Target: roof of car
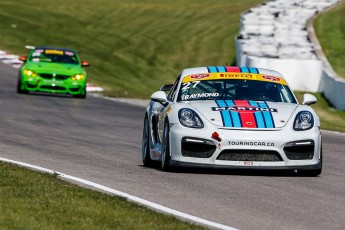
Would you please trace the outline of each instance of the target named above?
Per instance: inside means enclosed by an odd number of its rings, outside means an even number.
[[[284,77],[278,72],[274,70],[266,69],[262,68],[250,67],[227,66],[206,66],[204,67],[188,68],[183,70],[181,73],[182,78],[188,75],[194,74],[213,73],[230,73],[228,72],[235,73],[247,73],[260,74],[271,75],[279,77],[284,79]]]
[[[35,49],[47,49],[58,50],[65,51],[76,52],[75,50],[66,48],[57,47],[43,46],[37,46],[39,47],[35,47]]]

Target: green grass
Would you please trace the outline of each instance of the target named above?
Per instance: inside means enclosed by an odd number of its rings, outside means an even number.
[[[89,60],[92,66],[88,69],[90,82],[96,83],[106,89],[105,94],[110,96],[147,97],[160,88],[161,84],[173,83],[180,71],[185,68],[209,65],[222,65],[235,63],[235,46],[234,37],[239,33],[239,19],[240,13],[263,1],[261,0],[156,0],[58,0],[54,1],[40,0],[5,0],[0,0],[0,49],[20,54],[26,54],[25,45],[50,45],[78,49],[82,51],[81,58]]]
[[[318,38],[325,54],[328,60],[332,66],[335,71],[340,76],[345,78],[345,22],[344,18],[345,12],[345,1],[341,5],[327,12],[322,14],[318,17],[314,23],[315,30]]]
[[[58,179],[53,175],[45,174],[36,172],[5,163],[0,162],[0,229],[205,229],[202,227],[181,221],[173,217],[157,213],[144,207],[125,201],[125,199],[112,196],[80,187]]]

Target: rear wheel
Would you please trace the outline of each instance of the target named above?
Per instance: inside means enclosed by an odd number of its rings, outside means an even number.
[[[143,165],[147,167],[148,167],[152,166],[153,162],[153,161],[150,156],[150,149],[149,132],[149,126],[147,116],[144,121],[143,135],[142,142],[142,155]]]
[[[170,131],[169,122],[166,120],[165,122],[163,134],[162,148],[161,159],[161,169],[164,171],[169,171],[171,168],[169,164],[170,164],[170,141],[169,137]]]

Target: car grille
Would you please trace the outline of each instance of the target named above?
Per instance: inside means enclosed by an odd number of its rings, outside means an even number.
[[[53,79],[53,75],[51,74],[40,74],[39,73],[40,77],[47,79]]]
[[[269,150],[224,150],[218,155],[217,160],[236,161],[282,161],[282,159],[278,152]]]
[[[64,80],[70,77],[71,76],[63,75],[56,75],[55,78],[57,80]]]
[[[39,74],[42,78],[47,79],[53,79],[55,78],[57,80],[64,80],[70,77],[71,76],[65,75],[55,75],[55,77],[51,74]]]
[[[43,89],[54,90],[59,90],[63,91],[67,89],[65,87],[57,86],[48,86],[44,85],[44,86],[39,87]]]
[[[312,159],[314,155],[314,151],[315,145],[313,140],[304,140],[306,141],[291,142],[287,144],[284,148],[284,152],[289,160],[307,160]]]
[[[212,156],[216,149],[216,145],[211,141],[197,138],[185,137],[182,140],[182,156],[187,157],[204,158],[208,158]]]

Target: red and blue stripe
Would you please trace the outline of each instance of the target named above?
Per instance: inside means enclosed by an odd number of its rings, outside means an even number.
[[[257,68],[251,67],[241,67],[223,66],[208,66],[207,68],[209,73],[226,72],[233,72],[246,73],[250,73],[259,74],[259,70]]]
[[[220,110],[222,121],[224,127],[247,128],[275,128],[275,126],[272,114],[270,111],[252,111],[240,110],[236,111],[230,110]],[[241,107],[252,107],[265,108],[269,108],[268,104],[263,101],[258,102],[249,100],[216,100],[217,107],[234,107],[232,106]]]

